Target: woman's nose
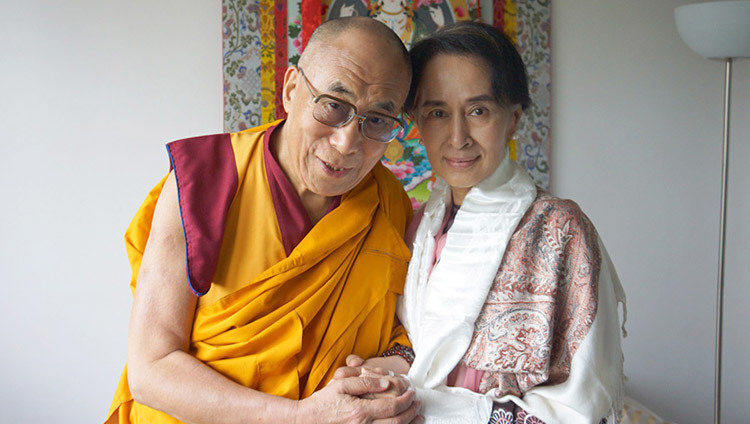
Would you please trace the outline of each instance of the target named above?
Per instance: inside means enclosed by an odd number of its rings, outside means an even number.
[[[450,141],[451,145],[457,149],[462,148],[471,143],[471,140],[468,129],[468,126],[466,122],[465,117],[461,116],[455,116],[452,121],[450,137]]]

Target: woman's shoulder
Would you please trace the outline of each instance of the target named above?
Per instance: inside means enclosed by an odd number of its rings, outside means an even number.
[[[557,222],[567,223],[568,226],[584,227],[593,230],[593,225],[581,208],[574,200],[559,198],[550,194],[546,190],[537,187],[537,196],[530,206],[522,220],[519,224],[518,228],[531,223],[538,224],[547,224]]]
[[[597,250],[598,235],[593,224],[575,201],[556,197],[539,188],[537,196],[518,225],[511,239],[511,246],[525,251],[530,249],[534,251],[549,250],[561,255],[569,253],[570,248],[582,248],[587,245],[587,250]]]
[[[582,215],[583,212],[578,204],[574,200],[561,198],[554,196],[542,188],[537,187],[537,196],[530,206],[529,211],[542,212],[547,214],[564,215]]]

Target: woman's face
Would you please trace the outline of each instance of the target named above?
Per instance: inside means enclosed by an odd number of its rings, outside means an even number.
[[[489,69],[482,59],[476,56],[449,54],[439,54],[431,59],[425,67],[417,93],[413,114],[418,126],[432,170],[451,186],[454,204],[461,204],[469,190],[491,175],[499,165],[505,154],[506,143],[516,130],[522,111],[520,106],[505,107],[500,105],[493,94]]]

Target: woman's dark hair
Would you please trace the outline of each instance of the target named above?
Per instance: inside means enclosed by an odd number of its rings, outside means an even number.
[[[529,107],[531,103],[528,86],[528,78],[524,64],[512,41],[499,29],[489,25],[477,22],[466,21],[446,26],[415,44],[410,51],[412,67],[412,78],[410,90],[405,103],[405,110],[413,111],[416,94],[425,68],[431,59],[440,54],[474,56],[483,60],[488,65],[494,97],[502,105],[521,105],[524,110]]]

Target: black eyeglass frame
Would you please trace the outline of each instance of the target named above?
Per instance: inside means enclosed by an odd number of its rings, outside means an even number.
[[[395,117],[385,114],[377,112],[366,112],[361,115],[357,113],[357,108],[349,102],[327,94],[315,95],[312,86],[301,67],[297,67],[301,74],[314,103],[318,103],[321,99],[326,98],[347,106],[350,112],[348,118],[344,121],[334,125],[319,120],[313,112],[313,118],[322,124],[335,128],[339,128],[345,126],[351,122],[354,117],[358,118],[359,122],[359,130],[361,135],[369,140],[381,143],[389,143],[405,130],[405,125],[403,120],[399,117]],[[382,140],[370,137],[365,133],[364,126],[366,119],[373,116],[380,118],[385,118],[393,120],[399,126],[391,132],[392,136],[387,140]]]

